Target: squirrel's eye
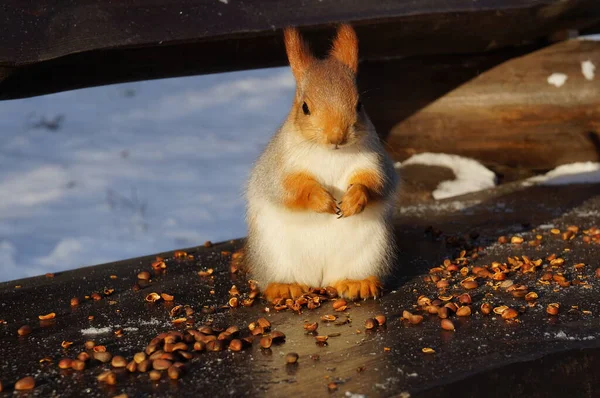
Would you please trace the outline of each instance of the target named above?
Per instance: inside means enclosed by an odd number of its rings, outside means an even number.
[[[310,111],[307,104],[305,103],[307,102],[303,102],[302,107],[303,113],[306,115],[310,115]]]
[[[362,103],[359,101],[356,105],[356,111],[359,112],[361,111],[362,107]]]

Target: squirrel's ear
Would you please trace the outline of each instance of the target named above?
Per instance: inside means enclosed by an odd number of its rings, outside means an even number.
[[[330,52],[330,55],[350,68],[355,73],[357,73],[358,67],[358,40],[354,30],[349,24],[343,24],[338,27],[336,38],[334,39],[332,48]]]
[[[286,50],[291,69],[296,80],[299,82],[304,72],[314,60],[314,59],[307,45],[302,38],[298,30],[294,28],[289,27],[284,29],[284,38]]]

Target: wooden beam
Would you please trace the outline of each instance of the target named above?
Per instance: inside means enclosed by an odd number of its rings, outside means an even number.
[[[403,160],[415,153],[432,151],[457,154],[475,158],[490,166],[501,165],[541,170],[551,169],[561,164],[579,161],[598,161],[600,157],[600,41],[570,40],[521,56],[513,50],[500,51],[488,56],[419,57],[405,60],[367,62],[361,65],[361,89],[366,92],[364,101],[366,109],[397,160]],[[597,69],[595,78],[587,80],[582,73],[581,62],[592,60]],[[555,72],[567,75],[567,81],[560,87],[549,84],[547,78]]]
[[[204,0],[140,0],[101,2],[90,0],[74,2],[60,2],[41,0],[26,5],[20,0],[6,0],[0,13],[0,20],[7,21],[0,26],[0,99],[17,98],[110,83],[285,65],[286,61],[281,40],[280,28],[290,25],[303,26],[316,51],[323,52],[328,47],[333,23],[349,20],[356,26],[361,43],[361,56],[365,59],[423,54],[473,53],[539,41],[558,30],[569,29],[585,29],[600,24],[600,2],[592,0],[481,0],[474,2],[459,0],[436,1],[382,0],[376,2],[361,0],[336,2],[306,0],[301,7],[293,0],[263,0],[255,2]]]

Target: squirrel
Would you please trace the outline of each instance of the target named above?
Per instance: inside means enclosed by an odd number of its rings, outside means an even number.
[[[252,169],[246,190],[248,235],[245,245],[246,267],[253,279],[257,280],[265,298],[270,301],[276,298],[297,298],[314,288],[334,287],[340,297],[351,299],[365,299],[379,296],[382,288],[382,279],[389,271],[395,255],[395,243],[391,221],[398,179],[392,160],[387,154],[360,100],[356,82],[358,66],[358,39],[354,30],[349,24],[339,25],[328,58],[316,59],[296,28],[285,28],[284,33],[285,48],[296,85],[295,97],[288,117],[270,141]]]

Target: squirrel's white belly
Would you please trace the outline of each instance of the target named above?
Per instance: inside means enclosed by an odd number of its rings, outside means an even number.
[[[348,279],[363,279],[383,272],[382,265],[387,259],[390,238],[386,220],[390,205],[385,203],[373,203],[367,206],[363,212],[351,217],[338,219],[335,215],[301,211],[293,211],[266,201],[261,200],[252,204],[255,223],[256,242],[260,245],[259,253],[263,280],[287,283],[301,283],[314,287],[328,286],[339,280]]]

